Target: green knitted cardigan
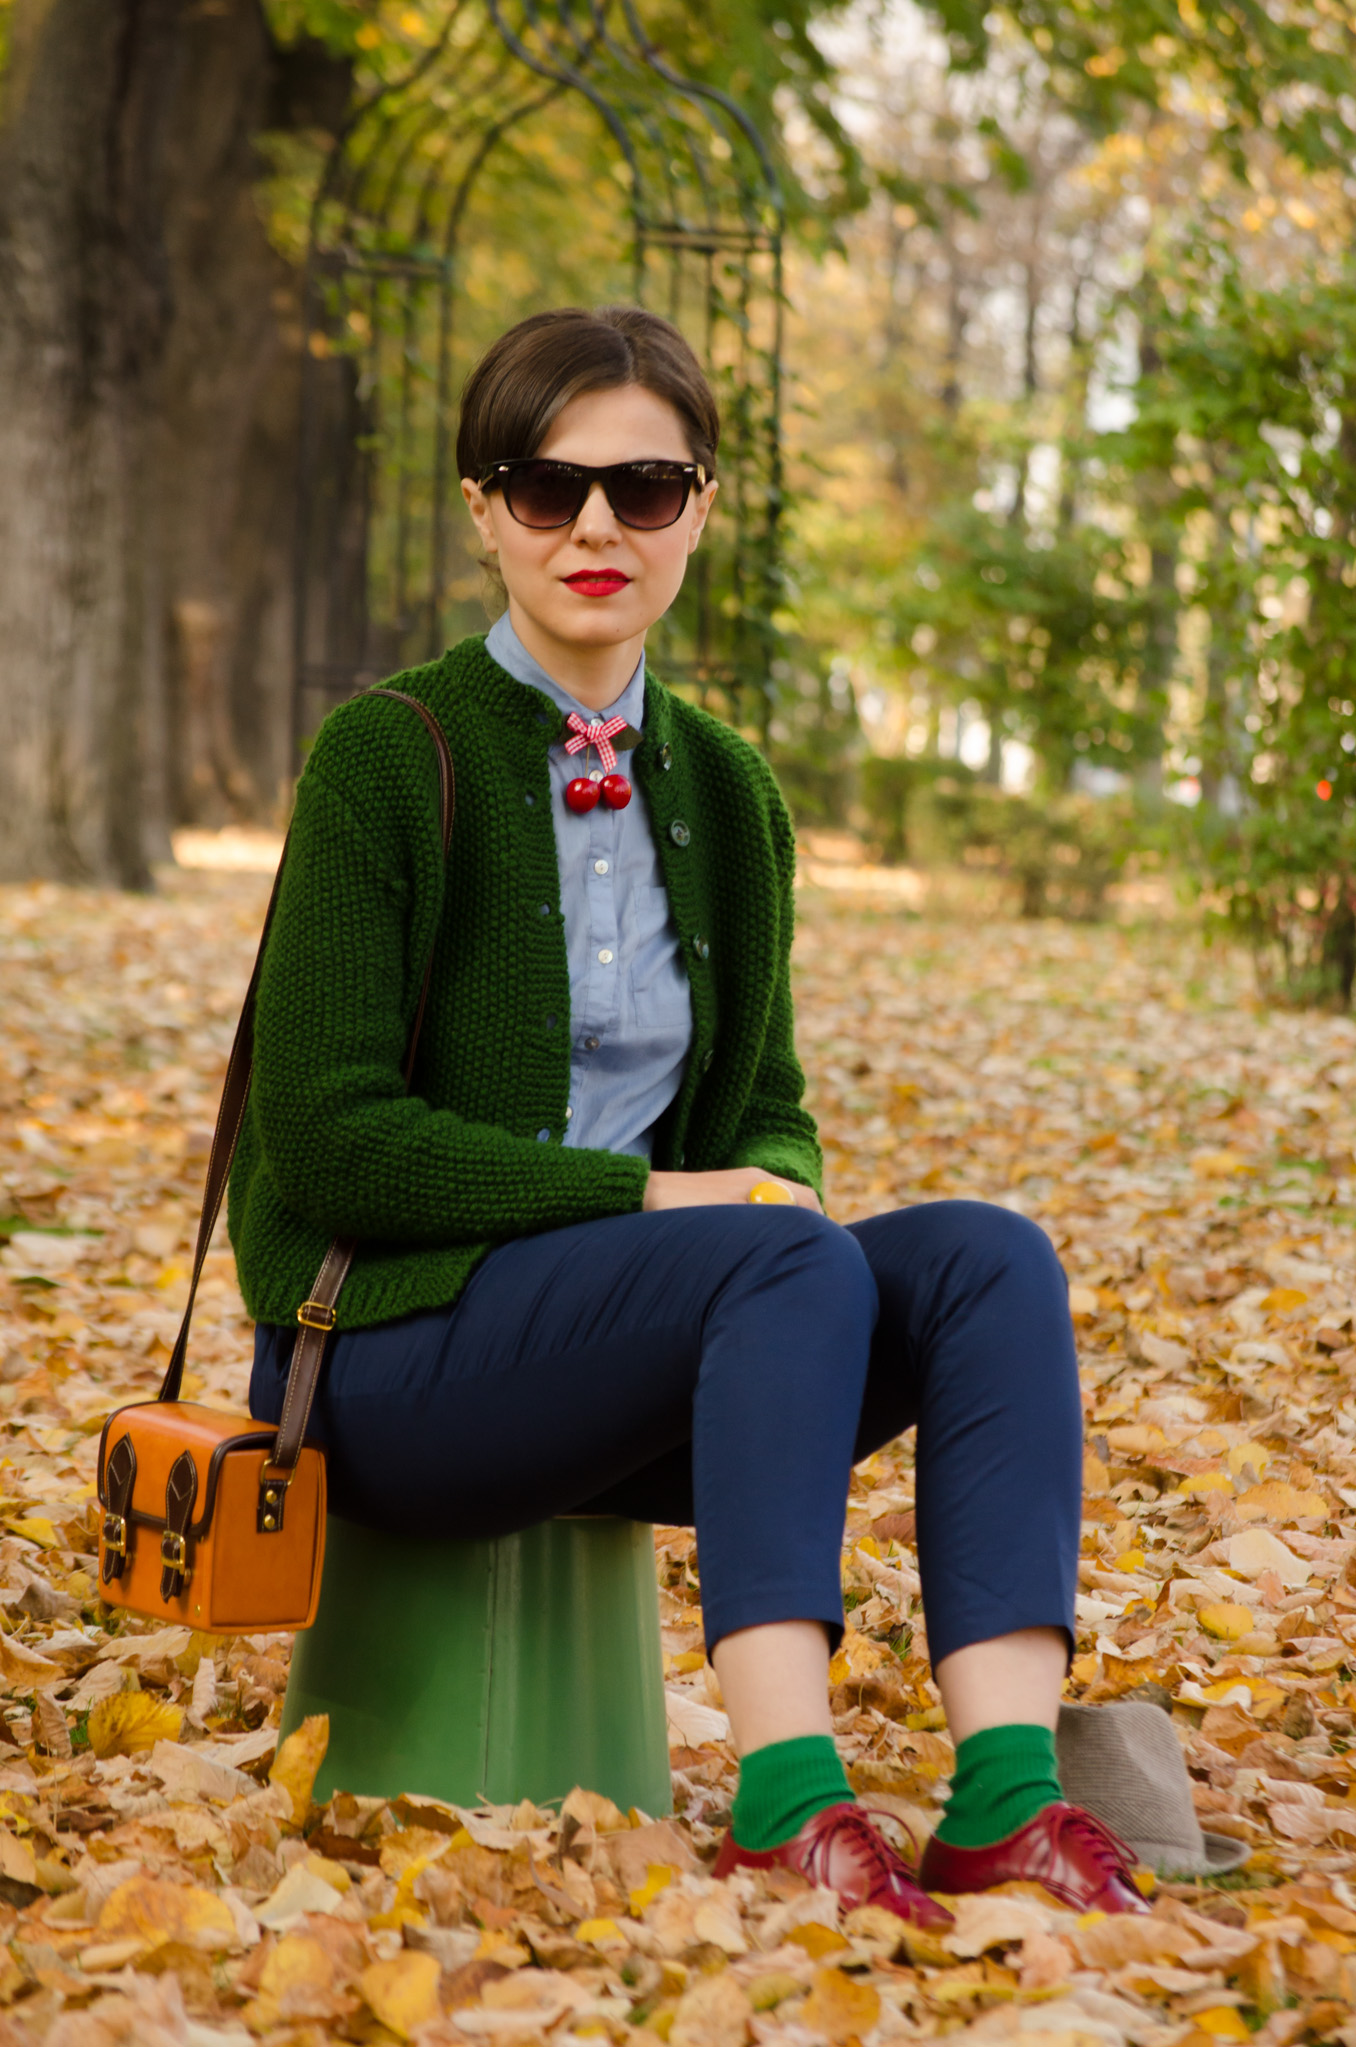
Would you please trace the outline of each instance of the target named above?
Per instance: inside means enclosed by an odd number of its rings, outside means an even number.
[[[450,857],[441,861],[436,753],[415,712],[385,697],[358,696],[325,719],[299,783],[286,868],[258,993],[254,1079],[230,1184],[229,1226],[245,1302],[257,1321],[292,1323],[336,1234],[361,1241],[339,1303],[339,1326],[364,1326],[453,1302],[479,1259],[499,1241],[641,1209],[650,1163],[638,1157],[563,1145],[571,1065],[570,994],[548,765],[561,714],[546,696],[507,675],[476,636],[394,682],[438,717],[456,763],[457,808]],[[794,831],[770,770],[756,750],[727,726],[675,696],[647,675],[643,736],[629,760],[645,799],[691,986],[694,1035],[682,1085],[655,1136],[654,1167],[699,1170],[755,1165],[819,1188],[822,1161],[794,1048],[789,966],[793,919]],[[430,946],[433,974],[412,1089],[405,1091],[400,1066]]]

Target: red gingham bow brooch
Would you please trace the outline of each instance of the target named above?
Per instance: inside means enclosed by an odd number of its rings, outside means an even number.
[[[596,749],[604,772],[600,780],[582,776],[569,781],[564,792],[567,806],[577,814],[591,811],[602,796],[612,809],[624,809],[631,799],[632,789],[627,778],[616,772],[617,754],[611,742],[614,736],[626,729],[627,721],[619,714],[605,720],[586,721],[573,711],[566,717],[566,725],[572,736],[565,741],[565,753],[574,754]]]

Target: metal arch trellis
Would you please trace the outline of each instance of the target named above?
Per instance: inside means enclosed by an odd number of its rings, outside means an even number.
[[[772,696],[780,589],[782,272],[783,205],[775,168],[757,129],[731,94],[678,73],[655,47],[630,0],[451,0],[435,39],[404,78],[375,90],[357,108],[334,146],[312,208],[307,270],[296,563],[294,733],[298,755],[329,707],[391,671],[434,656],[455,636],[484,622],[453,456],[455,396],[469,364],[495,331],[541,304],[629,295],[677,320],[704,358],[722,403],[721,511],[680,600],[653,640],[664,678],[765,737]],[[500,259],[492,212],[479,223],[473,213],[498,170],[507,180],[487,203],[539,209],[539,249],[526,279]],[[570,183],[541,153],[553,139],[596,209],[602,191],[600,228],[571,261],[559,209]]]

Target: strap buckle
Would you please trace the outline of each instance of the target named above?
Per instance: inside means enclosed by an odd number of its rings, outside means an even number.
[[[283,1527],[286,1494],[295,1475],[295,1470],[281,1472],[277,1477],[272,1476],[266,1459],[260,1471],[256,1521],[256,1532],[267,1534],[278,1532]]]
[[[308,1299],[298,1308],[296,1317],[298,1324],[305,1328],[327,1333],[335,1329],[337,1318],[335,1308],[313,1299]]]
[[[192,1574],[187,1564],[187,1540],[185,1535],[166,1529],[162,1535],[161,1544],[161,1561],[166,1570],[177,1573],[186,1583]]]
[[[104,1545],[107,1552],[125,1559],[127,1555],[127,1523],[125,1515],[110,1513],[105,1516],[102,1532]]]

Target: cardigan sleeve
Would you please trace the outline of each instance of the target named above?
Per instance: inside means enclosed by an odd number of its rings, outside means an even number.
[[[777,849],[779,876],[777,903],[779,930],[776,972],[768,1009],[766,1030],[755,1075],[736,1130],[728,1162],[731,1167],[756,1166],[812,1188],[822,1198],[823,1161],[814,1120],[801,1104],[807,1082],[795,1049],[790,957],[794,931],[795,833],[778,790],[771,791],[773,834]]]
[[[313,764],[301,783],[284,879],[259,988],[251,1111],[264,1164],[287,1208],[300,1220],[333,1234],[414,1246],[477,1244],[637,1210],[642,1204],[649,1163],[641,1158],[541,1142],[434,1107],[405,1087],[401,1068],[408,1028],[435,919],[411,914],[411,898],[440,900],[441,866],[432,819],[407,826],[401,835],[414,866],[404,873],[399,845],[381,841]],[[413,867],[422,871],[425,887],[412,887]]]

